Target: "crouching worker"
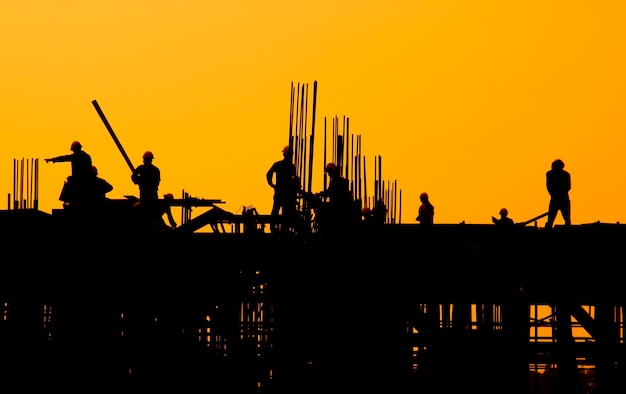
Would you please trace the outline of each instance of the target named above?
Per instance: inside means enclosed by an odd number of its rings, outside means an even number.
[[[177,227],[177,224],[173,217],[171,208],[174,198],[173,194],[167,193],[163,198],[149,203],[138,201],[134,203],[133,207],[137,212],[142,224],[142,228],[151,233],[162,233],[173,229]],[[165,223],[164,215],[168,218],[169,226]]]
[[[318,229],[324,232],[337,235],[344,234],[348,231],[353,230],[353,225],[357,223],[360,219],[360,209],[355,211],[355,206],[349,186],[349,182],[341,174],[340,168],[335,163],[328,163],[325,168],[325,172],[330,176],[328,187],[323,191],[316,193],[316,196],[322,200],[322,202],[316,212]]]

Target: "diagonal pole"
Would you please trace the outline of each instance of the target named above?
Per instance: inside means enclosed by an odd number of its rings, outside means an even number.
[[[105,116],[96,100],[93,100],[92,103],[99,115],[104,124],[122,155],[132,172],[136,170],[135,169],[119,140],[113,130]]]

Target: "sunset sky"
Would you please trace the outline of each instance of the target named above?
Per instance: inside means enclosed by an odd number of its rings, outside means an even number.
[[[264,175],[288,141],[292,84],[317,84],[315,167],[312,191],[323,188],[322,133],[333,117],[349,118],[350,133],[361,138],[371,194],[375,156],[383,158],[383,179],[396,183],[402,199],[401,223],[414,223],[421,191],[428,192],[435,207],[435,223],[489,223],[503,206],[519,223],[546,212],[549,198],[545,186],[545,173],[554,159],[561,158],[572,177],[572,223],[626,222],[626,1],[498,1],[410,0],[312,1],[98,0],[28,0],[4,2],[0,14],[2,64],[0,106],[0,129],[4,138],[0,148],[0,192],[13,196],[13,159],[39,159],[39,209],[46,211],[61,207],[59,192],[70,171],[69,163],[44,163],[45,158],[70,153],[70,143],[77,139],[91,156],[101,175],[114,186],[110,199],[139,194],[124,159],[91,103],[97,100],[135,167],[146,149],[152,151],[163,176],[159,193],[188,194],[199,198],[223,200],[222,208],[235,213],[252,204],[261,214],[271,210],[272,192]]]

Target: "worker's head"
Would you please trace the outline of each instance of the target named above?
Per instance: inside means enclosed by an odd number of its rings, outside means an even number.
[[[565,165],[563,161],[559,159],[557,159],[552,162],[552,169],[560,170],[564,169]]]
[[[334,174],[338,173],[339,169],[336,164],[335,164],[331,162],[325,166],[325,170],[324,171],[330,174]]]
[[[75,152],[80,150],[82,147],[81,143],[78,141],[73,141],[71,145],[71,151]]]
[[[508,210],[506,208],[502,208],[499,213],[503,217],[507,217],[508,215]]]
[[[288,146],[283,147],[282,151],[283,155],[287,155],[291,153],[291,149],[290,146],[286,145]]]
[[[427,193],[426,192],[422,192],[424,193],[421,193],[419,199],[420,197],[420,201],[425,202],[427,202],[429,199],[429,197]]]
[[[169,200],[170,200],[170,201],[174,199],[174,197],[172,193],[167,193],[165,194],[164,195],[164,199]]]
[[[150,161],[154,159],[154,156],[152,152],[150,151],[146,151],[143,155],[144,162],[145,160]]]

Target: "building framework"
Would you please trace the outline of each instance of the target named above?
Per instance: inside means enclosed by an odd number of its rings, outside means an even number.
[[[286,238],[263,232],[176,233],[156,235],[109,232],[109,228],[70,231],[67,214],[58,216],[27,209],[0,212],[3,244],[12,249],[16,258],[3,264],[0,286],[3,318],[0,322],[3,382],[22,376],[34,377],[28,384],[68,385],[79,373],[90,381],[113,385],[130,384],[143,387],[181,381],[218,387],[233,385],[243,393],[319,392],[330,386],[353,392],[363,389],[379,389],[389,393],[479,391],[486,393],[621,393],[625,388],[624,312],[625,290],[615,262],[624,256],[623,244],[626,228],[620,225],[592,224],[547,230],[524,226],[507,235],[488,225],[436,225],[428,229],[415,225],[388,225],[335,238],[313,236]],[[584,269],[575,268],[578,261],[588,262]]]

